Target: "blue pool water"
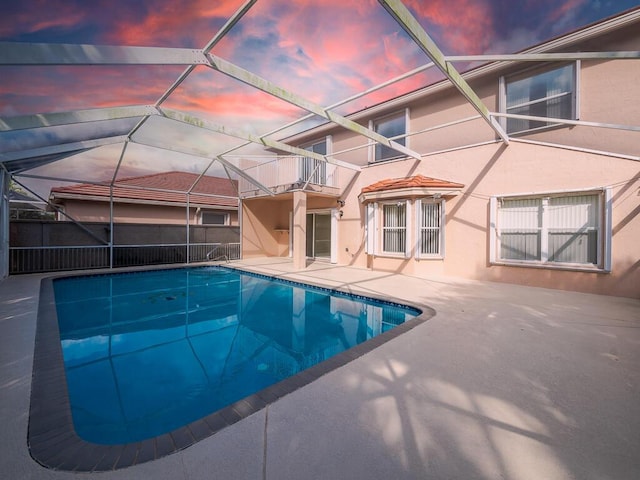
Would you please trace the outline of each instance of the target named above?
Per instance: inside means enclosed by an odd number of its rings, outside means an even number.
[[[197,268],[66,278],[53,281],[69,398],[75,430],[82,439],[99,444],[119,444],[143,440],[166,433],[194,421],[297,373],[400,324],[421,313],[408,307],[351,296],[218,267]]]

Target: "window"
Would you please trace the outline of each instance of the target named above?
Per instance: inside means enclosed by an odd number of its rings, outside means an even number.
[[[501,112],[511,114],[568,119],[577,119],[577,113],[576,99],[577,95],[577,64],[573,63],[561,67],[532,74],[530,72],[501,78]],[[554,123],[534,120],[511,118],[506,118],[506,129],[508,134],[534,130],[554,125]]]
[[[382,240],[384,253],[405,253],[406,249],[406,202],[399,202],[394,204],[383,204],[383,231]]]
[[[406,122],[407,113],[404,111],[401,113],[379,119],[372,122],[371,128],[376,132],[388,138],[392,139],[400,145],[406,146],[406,141],[405,137],[399,138],[392,138],[398,136],[403,136],[407,133]],[[389,147],[375,143],[374,148],[373,161],[378,162],[402,157],[405,155]]]
[[[418,210],[418,257],[443,256],[443,234],[444,232],[441,225],[441,220],[444,216],[444,201],[437,202],[420,200]]]
[[[227,219],[228,215],[223,213],[212,212],[206,211],[202,211],[202,225],[228,225]]]
[[[397,201],[375,202],[368,203],[366,207],[365,238],[365,252],[370,255],[415,257],[417,259],[444,259],[444,228],[445,200],[430,197],[415,200],[407,199],[401,199]]]
[[[497,248],[493,255],[498,261],[552,265],[565,265],[591,267],[597,267],[608,270],[610,263],[610,246],[611,229],[609,225],[609,189],[603,192],[585,192],[543,195],[532,197],[506,197],[493,199],[492,214],[495,220],[495,238]]]
[[[300,181],[321,185],[327,185],[327,162],[308,157],[304,157],[300,158],[299,173]],[[322,141],[303,147],[303,149],[322,155],[327,155],[327,144],[326,139]]]

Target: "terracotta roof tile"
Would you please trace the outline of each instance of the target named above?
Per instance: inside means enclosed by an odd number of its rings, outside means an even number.
[[[157,174],[122,179],[115,182],[114,187],[114,198],[124,200],[156,201],[185,204],[186,200],[185,193],[197,179],[199,174],[184,172],[166,172]],[[237,181],[219,177],[203,176],[189,198],[190,203],[204,205],[237,208],[237,200],[233,198],[225,198],[208,196],[214,194],[229,197],[237,197]],[[56,194],[81,195],[89,197],[110,197],[110,189],[108,185],[79,184],[68,186],[51,188],[51,194],[54,198]],[[142,190],[134,187],[174,190],[170,191]]]
[[[367,193],[383,191],[416,188],[445,189],[460,189],[465,186],[462,184],[456,183],[445,180],[437,179],[420,175],[408,177],[382,180],[362,188],[361,193]]]

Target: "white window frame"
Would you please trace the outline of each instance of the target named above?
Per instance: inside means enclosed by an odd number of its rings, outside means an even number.
[[[393,140],[401,144],[403,141],[405,147],[410,148],[409,141],[410,137],[408,136],[409,128],[409,109],[408,108],[398,111],[373,119],[369,121],[369,129],[377,132],[377,128],[378,124],[387,120],[390,120],[398,118],[404,115],[405,130],[401,137],[397,136],[390,138]],[[379,159],[376,159],[376,142],[370,141],[369,144],[369,150],[368,159],[369,163],[382,163],[388,161],[406,157],[406,154],[396,152],[391,156]]]
[[[576,61],[544,68],[537,68],[513,73],[499,78],[498,110],[502,113],[507,113],[507,86],[511,78],[518,77],[518,81],[525,78],[531,78],[553,70],[560,69],[570,65],[573,65],[573,89],[571,93],[572,97],[572,116],[569,120],[580,120],[580,78],[581,60]],[[502,117],[499,120],[502,127],[509,135],[520,135],[562,126],[562,124],[552,123],[539,127],[514,131],[508,131],[507,127],[508,123],[508,118]],[[513,108],[541,102],[549,99],[553,97],[545,97],[545,98],[509,107]],[[530,75],[523,75],[529,71]]]
[[[416,200],[415,241],[415,255],[416,259],[443,259],[445,255],[445,200],[441,199],[421,198]],[[438,230],[439,247],[438,252],[430,253],[422,253],[422,234],[423,230]],[[423,205],[437,205],[439,210],[439,225],[436,227],[426,227],[422,225],[423,214]]]
[[[405,198],[367,203],[365,207],[365,253],[374,256],[397,258],[409,258],[413,257],[417,260],[437,259],[442,260],[445,255],[445,200],[441,198],[424,197],[415,199]],[[404,204],[406,212],[405,227],[405,243],[403,252],[392,252],[384,250],[384,205],[393,205]],[[439,235],[439,252],[432,254],[421,254],[421,215],[423,203],[428,204],[438,204],[440,216]]]
[[[380,202],[379,212],[381,217],[380,222],[380,254],[384,256],[401,257],[411,257],[411,249],[409,243],[409,233],[411,232],[410,217],[410,202],[406,199],[399,199],[401,200]],[[389,227],[385,226],[385,220],[384,207],[387,205],[394,205],[398,206],[403,205],[405,209],[405,222],[404,226]],[[398,252],[394,251],[388,251],[384,250],[384,236],[386,230],[390,230],[399,231],[404,230],[404,240],[403,251]]]
[[[489,249],[490,263],[497,265],[509,265],[539,268],[604,272],[607,273],[611,272],[612,257],[612,192],[610,187],[593,189],[544,192],[532,194],[522,194],[494,196],[490,200],[490,221],[489,230],[490,242]],[[548,244],[549,233],[548,220],[549,216],[545,209],[548,204],[550,198],[577,196],[598,195],[598,212],[596,264],[576,263],[569,263],[553,261],[549,261]],[[500,258],[500,237],[499,212],[500,204],[503,199],[537,199],[542,201],[542,209],[540,226],[541,244],[540,260],[517,260]]]

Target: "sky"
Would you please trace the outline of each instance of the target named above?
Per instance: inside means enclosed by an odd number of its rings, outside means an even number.
[[[259,0],[242,19],[215,47],[212,53],[325,107],[429,62],[427,58],[376,0]],[[235,0],[24,0],[4,2],[0,25],[0,42],[61,43],[202,48],[244,2]],[[633,0],[405,0],[405,4],[446,55],[515,52],[639,5]],[[183,71],[183,66],[0,66],[0,117],[116,106],[153,104]],[[305,111],[245,85],[207,67],[199,67],[171,96],[164,106],[189,112],[216,122],[260,135],[304,115]],[[121,129],[123,125],[106,122],[83,129],[51,128],[30,132],[0,133],[0,152],[72,141],[87,135],[100,135]],[[38,170],[41,175],[60,175],[67,170],[64,178],[91,177],[108,178],[116,164],[123,146],[102,147]],[[154,169],[178,169],[198,171],[209,163],[205,159],[135,146],[127,155],[120,174],[126,176]],[[193,137],[185,130],[154,121],[154,127],[167,144],[180,145],[211,155],[243,142],[220,135]],[[439,80],[437,71],[432,69],[337,109],[344,115]],[[140,133],[141,141],[154,136],[149,129]],[[70,166],[75,175],[67,174]]]

